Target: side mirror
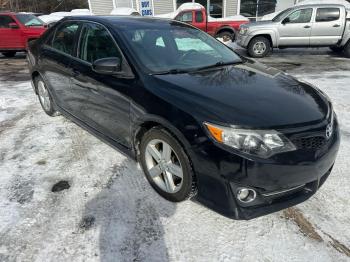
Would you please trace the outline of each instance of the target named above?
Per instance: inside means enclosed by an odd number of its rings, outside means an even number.
[[[285,24],[290,23],[290,18],[289,17],[285,18],[282,22],[282,24]]]
[[[9,28],[14,29],[19,29],[19,27],[17,23],[12,22],[12,23],[7,24],[9,25]]]
[[[117,57],[109,57],[111,58],[107,58],[99,59],[93,62],[92,67],[93,71],[97,72],[95,73],[110,75],[117,74],[121,72],[122,66],[121,59]]]

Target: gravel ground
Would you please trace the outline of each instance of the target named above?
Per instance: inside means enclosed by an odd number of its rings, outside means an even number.
[[[308,201],[293,208],[250,221],[236,221],[228,219],[191,201],[175,204],[165,201],[151,189],[137,164],[62,117],[49,118],[42,111],[30,85],[24,55],[11,59],[0,58],[0,261],[217,261],[350,261],[350,190],[349,162],[350,141],[350,60],[336,56],[324,49],[316,50],[290,50],[277,52],[261,61],[317,85],[331,97],[341,125],[342,142],[340,152],[333,173],[319,192]]]

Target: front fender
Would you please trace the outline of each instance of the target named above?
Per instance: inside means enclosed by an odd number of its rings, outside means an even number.
[[[251,32],[248,35],[250,40],[251,39],[254,37],[262,35],[269,35],[271,39],[273,48],[274,47],[277,47],[278,42],[277,39],[277,32],[275,30],[271,29],[262,29],[264,30],[258,29],[260,30],[255,30]]]

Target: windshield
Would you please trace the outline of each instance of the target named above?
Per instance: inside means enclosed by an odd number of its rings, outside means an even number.
[[[170,71],[189,71],[195,69],[221,65],[225,64],[242,62],[240,57],[227,47],[205,33],[199,30],[175,23],[171,23],[169,26],[141,28],[123,29],[122,32],[132,52],[138,61],[152,73],[158,73]]]
[[[292,10],[292,8],[288,8],[290,9],[287,9],[283,11],[273,18],[272,21],[276,22],[280,22],[284,16]]]
[[[44,24],[40,19],[33,15],[29,14],[17,14],[16,17],[20,22],[21,23],[26,26],[42,26]]]

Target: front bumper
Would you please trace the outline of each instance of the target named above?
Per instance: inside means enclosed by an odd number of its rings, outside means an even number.
[[[273,159],[265,160],[257,160],[247,159],[231,152],[226,148],[217,145],[210,141],[208,141],[193,151],[194,154],[192,158],[194,168],[197,175],[198,190],[197,201],[225,216],[235,219],[242,219],[247,220],[278,211],[303,202],[312,196],[323,184],[330,174],[334,164],[337,154],[339,148],[340,140],[338,125],[336,124],[335,130],[333,135],[322,148],[314,151],[309,150],[304,152],[302,150],[276,155]],[[238,189],[243,187],[253,189],[257,196],[255,200],[249,203],[244,203],[237,200],[237,195]]]
[[[238,35],[236,39],[236,44],[241,47],[246,48],[248,47],[249,43],[252,38],[252,36],[239,34]]]

